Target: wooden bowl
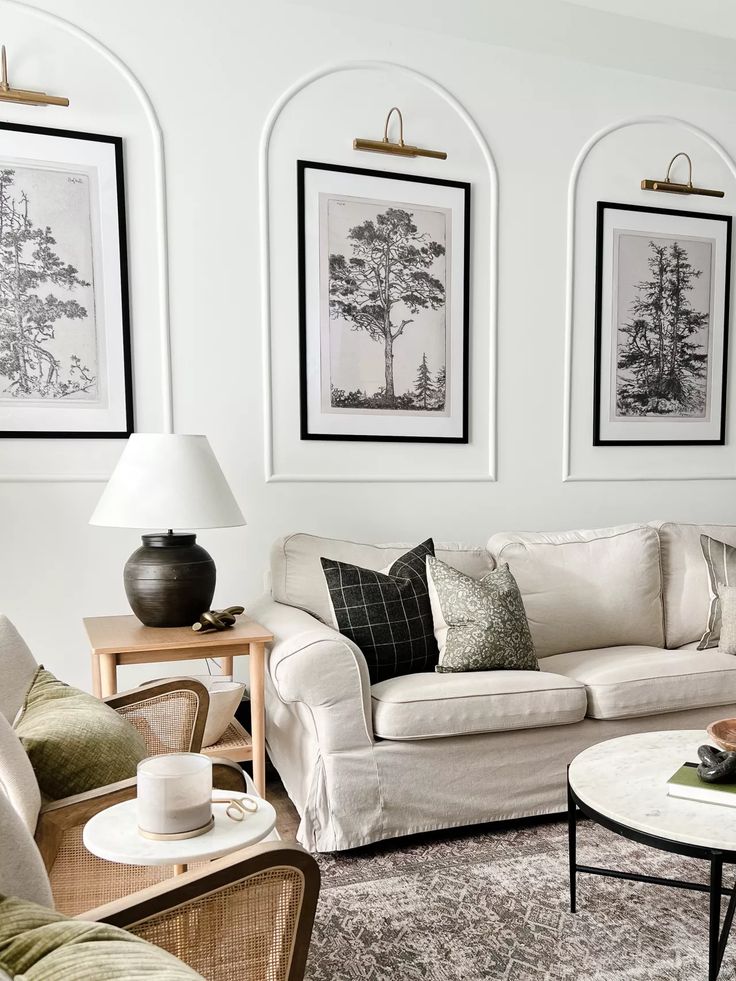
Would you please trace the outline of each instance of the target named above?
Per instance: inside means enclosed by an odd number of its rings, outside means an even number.
[[[736,718],[729,718],[715,721],[708,725],[706,730],[711,740],[724,750],[731,752],[736,752]]]

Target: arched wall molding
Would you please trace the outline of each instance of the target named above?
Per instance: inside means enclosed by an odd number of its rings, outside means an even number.
[[[699,138],[721,158],[736,182],[736,162],[720,143],[707,131],[688,121],[677,117],[665,115],[646,115],[625,118],[605,126],[592,135],[579,151],[572,168],[568,185],[565,326],[564,420],[563,425],[563,467],[562,478],[564,482],[653,481],[733,480],[736,475],[706,474],[694,476],[684,476],[677,474],[662,476],[653,476],[637,474],[603,477],[571,473],[571,424],[574,314],[575,247],[577,212],[577,193],[579,180],[584,164],[594,147],[612,133],[635,126],[657,124],[681,127]]]
[[[488,143],[470,114],[448,90],[429,76],[403,65],[380,60],[356,60],[328,64],[302,77],[282,94],[272,108],[265,122],[260,141],[259,162],[260,186],[261,294],[264,412],[264,466],[266,482],[397,482],[402,483],[425,482],[487,482],[496,480],[496,443],[497,390],[496,375],[498,284],[498,175],[496,165]],[[489,421],[488,472],[482,474],[455,476],[440,473],[398,477],[391,474],[291,474],[274,472],[273,395],[271,345],[271,296],[269,151],[273,130],[283,110],[296,95],[315,82],[336,73],[361,70],[391,71],[421,83],[447,103],[464,123],[477,143],[488,170],[490,197],[489,340]]]
[[[158,229],[157,258],[159,287],[158,294],[161,369],[162,429],[166,433],[174,432],[174,422],[169,293],[168,242],[165,160],[163,131],[149,95],[133,72],[122,59],[96,37],[65,18],[29,4],[22,0],[2,0],[3,4],[60,28],[76,39],[86,44],[112,66],[122,77],[134,92],[140,104],[149,127],[154,148],[155,219]],[[22,483],[29,482],[105,482],[110,474],[79,474],[32,474],[0,475],[0,482]]]

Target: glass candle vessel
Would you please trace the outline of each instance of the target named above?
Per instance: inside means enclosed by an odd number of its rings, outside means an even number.
[[[146,758],[137,765],[137,807],[139,831],[145,837],[193,837],[209,830],[212,824],[212,763],[210,758],[202,754],[182,753],[173,753]]]

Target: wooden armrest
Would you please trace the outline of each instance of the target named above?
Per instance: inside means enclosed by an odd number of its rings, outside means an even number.
[[[209,692],[206,686],[197,679],[184,676],[172,677],[157,681],[147,682],[135,688],[106,697],[102,700],[111,707],[116,709],[121,706],[130,704],[148,699],[159,694],[165,694],[171,691],[180,690],[189,690],[197,692],[205,701],[208,707],[209,699]]]
[[[72,827],[85,822],[101,810],[136,796],[137,778],[133,777],[106,786],[43,804],[39,818],[65,828]],[[221,759],[213,762],[213,789],[230,790],[246,793],[247,787],[244,772],[238,764],[228,760]]]
[[[80,914],[76,918],[87,921],[104,922],[124,928],[164,911],[191,901],[259,872],[275,867],[294,866],[302,871],[306,881],[315,893],[319,890],[320,872],[315,859],[297,843],[275,842],[262,842],[210,862],[205,867],[180,874],[127,896]]]
[[[130,799],[136,796],[137,777],[133,777],[103,787],[44,804],[41,810],[41,816],[62,824],[66,827],[70,827],[87,820],[95,814],[104,809],[122,801]]]
[[[247,784],[244,772],[240,765],[230,760],[219,758],[213,761],[213,789],[233,791],[241,793],[248,793]]]
[[[65,831],[83,824],[100,811],[115,804],[135,797],[137,781],[135,777],[94,790],[72,796],[45,804],[40,812],[35,834],[35,840],[48,871],[52,868],[62,838]]]
[[[45,804],[40,812],[35,834],[36,843],[43,857],[47,870],[51,869],[64,833],[71,828],[84,824],[97,813],[113,805],[136,797],[137,779],[132,778]],[[247,786],[244,772],[238,764],[228,760],[220,759],[213,762],[213,789],[247,793]]]
[[[202,950],[195,936],[181,945],[175,920],[179,917],[188,924],[196,922],[200,930],[212,930],[222,941],[216,945],[218,963],[249,961],[250,950],[262,957],[265,937],[270,936],[273,948],[264,952],[273,970],[278,963],[289,970],[282,975],[292,981],[303,978],[320,885],[320,874],[316,860],[298,845],[270,842],[256,845],[212,862],[202,868],[179,875],[133,894],[78,915],[78,919],[115,925],[164,946],[206,977],[212,954]],[[224,922],[226,933],[218,934],[223,928],[222,905],[228,898],[216,898],[219,891],[233,898]],[[274,894],[273,883],[277,882],[280,871],[285,892]],[[264,882],[261,873],[276,873]]]

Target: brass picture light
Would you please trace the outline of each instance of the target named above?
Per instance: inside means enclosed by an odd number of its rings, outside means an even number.
[[[383,140],[375,140],[360,138],[355,138],[353,142],[353,149],[384,153],[408,157],[426,157],[444,160],[447,159],[447,153],[443,151],[426,149],[406,144],[404,140],[403,117],[399,107],[392,107],[386,117]],[[399,143],[389,141],[388,134],[389,121],[393,113],[397,113],[399,120]]]
[[[692,180],[692,160],[686,152],[678,152],[669,162],[664,180],[646,179],[641,180],[641,189],[689,195],[696,195],[723,198],[725,191],[705,188],[695,187]],[[674,163],[679,157],[683,157],[688,161],[689,169],[688,181],[686,184],[670,181],[670,175],[671,169]]]
[[[6,47],[2,44],[1,52],[0,101],[4,101],[18,104],[42,106],[47,105],[52,105],[65,107],[69,106],[69,98],[48,95],[44,92],[14,88],[9,84],[8,77]]]

